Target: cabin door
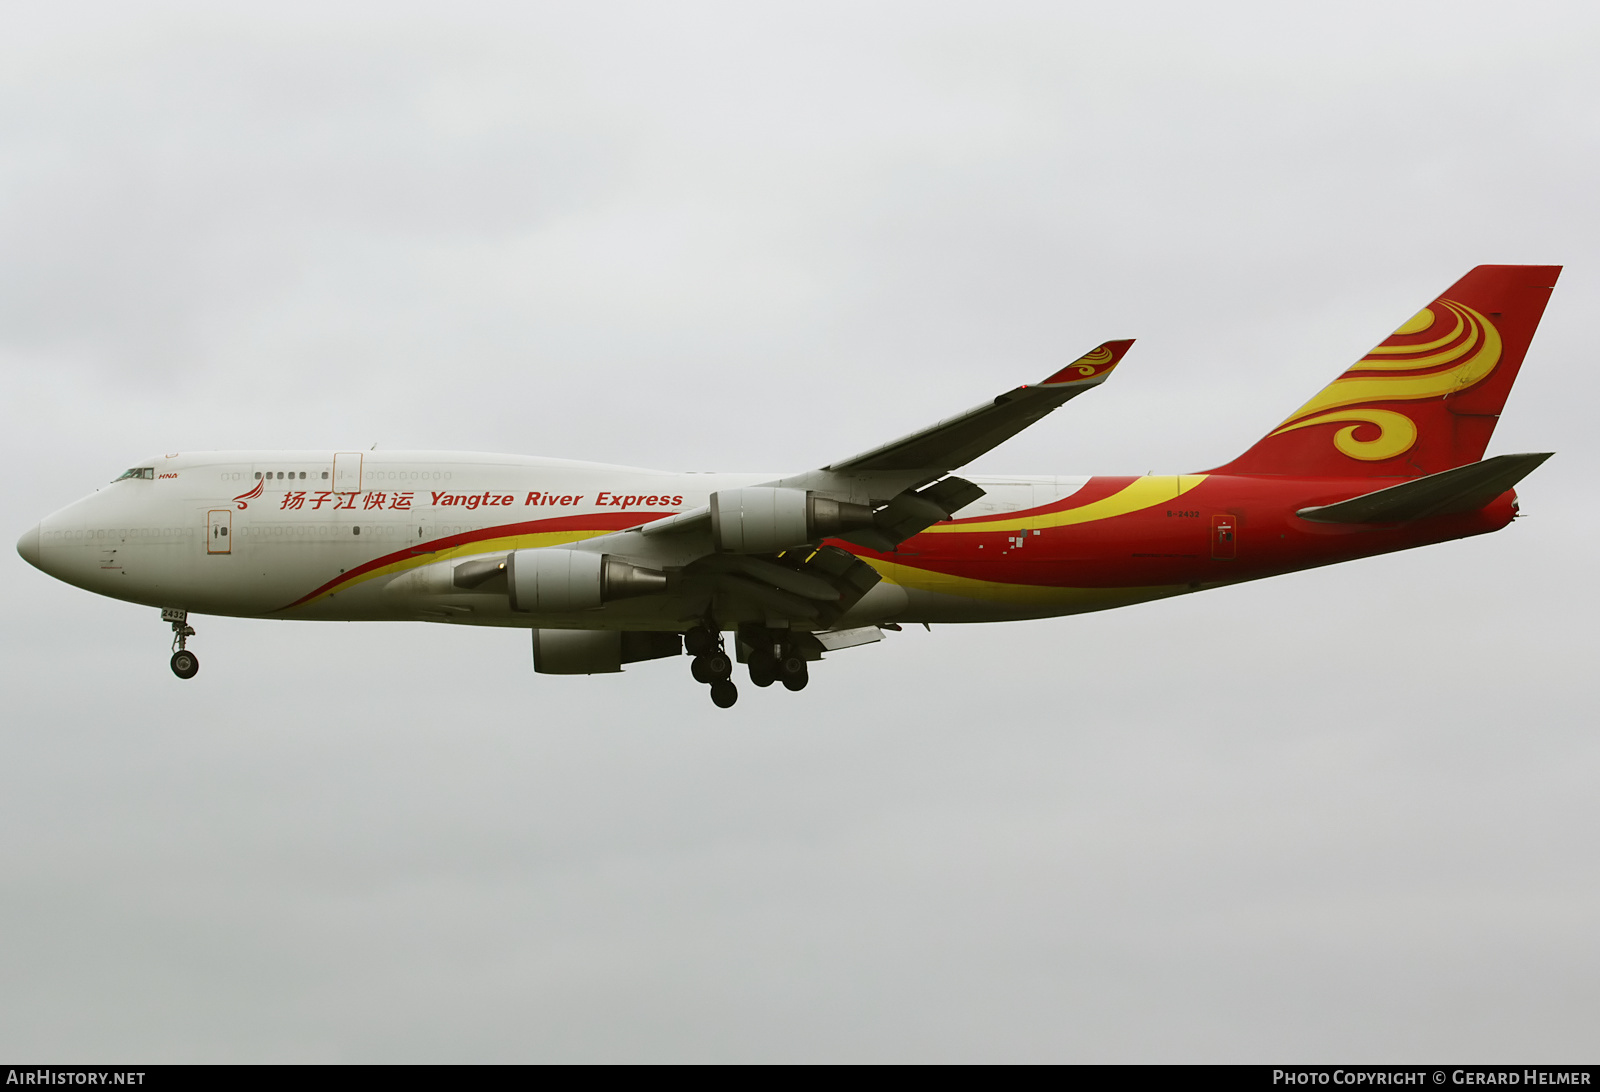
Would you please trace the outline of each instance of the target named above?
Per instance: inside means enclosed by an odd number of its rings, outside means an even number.
[[[230,508],[220,510],[210,510],[207,515],[207,554],[230,554],[232,543],[232,517],[233,513]]]
[[[333,493],[358,493],[362,491],[363,453],[336,453],[334,459],[334,470]]]

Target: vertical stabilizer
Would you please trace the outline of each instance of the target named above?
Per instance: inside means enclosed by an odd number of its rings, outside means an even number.
[[[1481,459],[1558,276],[1559,266],[1478,266],[1461,279],[1238,458],[1211,473],[1346,477],[1412,477],[1436,473]]]

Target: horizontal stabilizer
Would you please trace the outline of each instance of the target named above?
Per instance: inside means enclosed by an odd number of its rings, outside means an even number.
[[[1525,453],[1503,455],[1430,475],[1334,504],[1301,509],[1297,514],[1303,519],[1326,523],[1389,523],[1471,511],[1484,507],[1516,484],[1554,453]]]

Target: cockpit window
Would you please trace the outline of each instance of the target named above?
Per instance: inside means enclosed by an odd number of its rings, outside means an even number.
[[[128,469],[112,481],[119,481],[127,479],[135,479],[154,480],[155,474],[153,467],[138,467]]]

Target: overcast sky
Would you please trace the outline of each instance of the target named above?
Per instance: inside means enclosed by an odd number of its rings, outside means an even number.
[[[535,676],[525,634],[451,627],[196,619],[201,675],[176,681],[157,611],[90,596],[6,556],[0,790],[0,1057],[32,1061],[1593,1061],[1600,1018],[1600,734],[1596,730],[1594,299],[1600,287],[1600,8],[1582,3],[477,3],[18,4],[0,46],[0,346],[5,540],[153,453],[233,447],[477,449],[686,469],[797,471],[852,454],[1048,373],[1105,338],[1140,339],[1112,381],[969,468],[999,474],[1190,472],[1228,460],[1476,263],[1567,266],[1489,453],[1558,451],[1521,489],[1526,517],[1499,534],[1097,616],[912,632],[827,657],[804,694],[752,689],[723,713],[675,660],[590,679]]]

